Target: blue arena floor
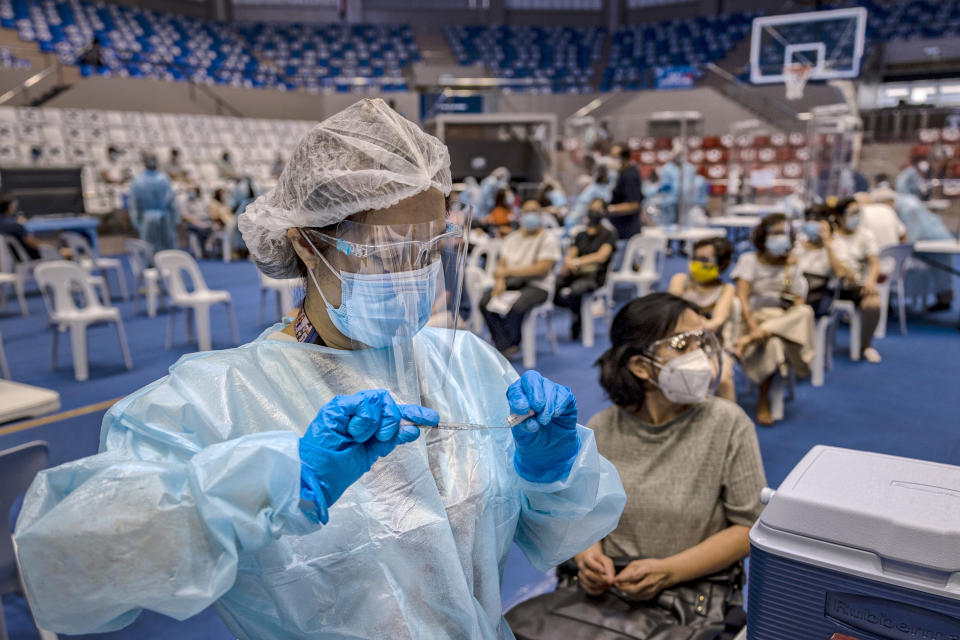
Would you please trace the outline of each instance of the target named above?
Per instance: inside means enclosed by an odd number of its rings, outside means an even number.
[[[955,312],[935,316],[910,318],[909,335],[901,336],[892,322],[889,336],[875,344],[885,359],[881,365],[849,362],[845,354],[847,334],[840,330],[834,369],[827,374],[825,386],[815,389],[801,382],[794,402],[787,404],[785,420],[770,428],[757,429],[769,484],[776,487],[799,459],[816,443],[842,446],[960,465],[960,419],[957,412],[957,374],[960,369],[960,335]],[[183,314],[179,314],[174,350],[165,351],[166,313],[152,319],[134,312],[132,302],[114,302],[122,311],[134,363],[133,372],[124,368],[112,325],[90,329],[90,380],[74,382],[67,339],[62,340],[57,369],[50,371],[51,330],[44,325],[42,300],[36,292],[28,297],[31,315],[24,319],[12,311],[0,314],[0,326],[12,375],[16,381],[52,388],[61,394],[62,412],[121,397],[162,376],[178,357],[193,350],[184,337]],[[545,338],[539,344],[538,369],[546,376],[571,387],[576,393],[583,423],[607,404],[591,364],[609,343],[599,324],[597,346],[589,350],[567,340],[568,320],[563,316],[556,321],[561,340],[558,353],[550,355]],[[51,465],[96,453],[102,410],[29,429],[17,430],[17,424],[0,426],[0,450],[31,440],[45,440],[50,444]],[[205,260],[201,266],[209,287],[231,291],[242,341],[253,339],[266,325],[257,324],[259,289],[256,268],[248,262],[223,263]],[[91,635],[83,638],[171,640],[217,640],[231,637],[212,608],[182,623],[147,611],[132,626],[113,634]],[[507,605],[520,599],[545,579],[514,549],[504,577],[503,599]],[[31,640],[37,637],[22,599],[5,596],[3,604],[11,640]],[[225,314],[214,309],[214,348],[231,347]],[[746,395],[741,402],[748,412],[753,413],[755,398]],[[668,273],[686,265],[675,258],[668,263]],[[271,298],[267,310],[275,309]]]

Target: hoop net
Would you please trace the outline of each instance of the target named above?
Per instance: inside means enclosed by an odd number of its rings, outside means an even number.
[[[783,72],[786,89],[786,98],[790,100],[797,100],[803,97],[805,87],[812,74],[814,69],[813,65],[798,63],[784,65]]]

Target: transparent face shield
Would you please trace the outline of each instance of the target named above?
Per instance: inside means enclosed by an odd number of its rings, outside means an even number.
[[[432,220],[393,224],[370,224],[348,221],[324,229],[302,228],[299,233],[319,260],[316,268],[310,270],[307,286],[317,288],[328,318],[311,318],[321,338],[326,334],[330,346],[340,346],[355,352],[351,357],[363,361],[364,367],[386,376],[384,386],[400,396],[403,402],[418,403],[421,394],[419,373],[415,358],[419,343],[428,343],[433,358],[447,362],[452,351],[459,319],[461,289],[472,208],[456,202],[445,213],[441,212]]]
[[[703,399],[699,396],[712,395],[718,386],[722,372],[722,349],[719,341],[714,333],[708,330],[700,329],[678,333],[652,343],[641,357],[658,368],[659,374],[655,383],[669,399],[679,403],[697,402]]]

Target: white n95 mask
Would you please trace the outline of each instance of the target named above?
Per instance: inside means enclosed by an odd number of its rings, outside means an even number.
[[[672,402],[679,404],[696,404],[704,401],[711,391],[715,377],[719,376],[709,358],[703,349],[698,349],[689,353],[679,356],[660,366],[660,372],[656,384],[667,399]]]

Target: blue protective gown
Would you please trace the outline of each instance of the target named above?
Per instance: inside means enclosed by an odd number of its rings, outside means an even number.
[[[894,188],[898,193],[912,195],[919,198],[923,197],[925,190],[925,181],[923,177],[915,166],[910,165],[898,174],[895,179]]]
[[[702,197],[705,181],[698,185],[695,178],[697,174],[694,166],[689,163],[684,163],[681,185],[681,171],[679,165],[674,162],[669,162],[662,167],[659,173],[659,188],[661,216],[661,224],[665,226],[679,224],[679,195],[682,188],[684,192],[685,207],[689,208],[695,205],[705,206],[706,202]],[[699,204],[702,199],[704,204]]]
[[[941,217],[928,209],[917,196],[906,194],[898,194],[895,204],[896,212],[906,228],[909,243],[926,240],[948,240],[954,238]],[[929,272],[936,293],[943,293],[952,291],[951,274],[943,269],[931,268]],[[922,256],[928,260],[940,263],[948,268],[952,268],[953,256],[949,254],[935,253],[923,253]]]
[[[15,532],[25,582],[39,625],[59,632],[90,633],[118,629],[132,622],[143,607],[183,620],[214,603],[229,629],[241,639],[340,638],[512,639],[501,613],[500,583],[509,548],[515,541],[534,565],[543,570],[585,549],[615,528],[626,498],[615,468],[598,454],[592,431],[578,426],[582,447],[567,479],[548,484],[524,482],[512,468],[513,440],[509,429],[454,432],[432,430],[380,460],[330,508],[328,525],[312,525],[300,509],[298,439],[321,407],[337,394],[394,386],[369,351],[342,351],[270,337],[277,326],[240,348],[185,356],[161,379],[118,402],[104,417],[99,454],[40,472],[27,493]],[[421,371],[422,402],[448,419],[501,425],[507,417],[506,387],[518,376],[506,360],[472,334],[459,332],[453,350],[444,351],[450,332],[426,328],[414,339],[417,370]]]
[[[177,226],[179,219],[175,196],[170,179],[166,174],[155,170],[147,170],[135,177],[131,184],[130,211],[131,220],[141,239],[151,244],[155,251],[177,248]]]
[[[612,188],[607,184],[594,182],[583,189],[577,197],[564,219],[564,224],[567,229],[571,229],[575,226],[585,223],[585,219],[590,203],[597,199],[600,199],[609,204],[612,198]]]
[[[502,189],[506,188],[506,184],[502,182],[494,175],[489,175],[480,182],[479,189],[479,197],[475,205],[474,219],[482,219],[491,213],[495,206],[496,198],[497,193]]]

